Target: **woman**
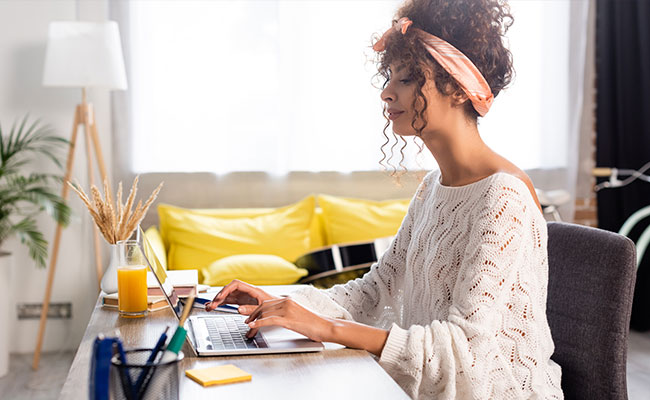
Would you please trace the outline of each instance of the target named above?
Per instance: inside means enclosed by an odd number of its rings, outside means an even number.
[[[379,73],[387,79],[381,97],[385,104],[385,113],[397,135],[419,137],[441,168],[428,174],[420,185],[392,245],[364,277],[324,291],[309,287],[281,299],[270,295],[260,289],[239,281],[230,282],[206,307],[211,310],[224,303],[240,304],[240,313],[249,315],[250,337],[262,326],[280,325],[315,340],[333,342],[374,353],[385,370],[414,398],[479,398],[483,399],[562,398],[560,367],[550,359],[554,348],[546,316],[547,273],[546,226],[531,182],[524,172],[486,146],[478,135],[477,118],[487,113],[494,97],[509,83],[512,73],[511,55],[501,41],[512,20],[508,6],[497,0],[418,0],[406,3],[398,12],[398,19],[373,47],[379,54]]]

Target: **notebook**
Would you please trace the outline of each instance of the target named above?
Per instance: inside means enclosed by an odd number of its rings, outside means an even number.
[[[186,338],[194,354],[200,356],[239,355],[321,351],[325,348],[322,343],[313,341],[304,336],[292,331],[279,327],[261,327],[254,338],[248,340],[245,336],[249,328],[243,321],[248,317],[236,314],[213,312],[207,313],[202,311],[196,315],[192,315],[192,310],[184,328],[189,332]],[[138,228],[137,240],[146,261],[174,314],[179,321],[183,312],[184,303],[180,298],[170,283],[166,272],[141,228]]]

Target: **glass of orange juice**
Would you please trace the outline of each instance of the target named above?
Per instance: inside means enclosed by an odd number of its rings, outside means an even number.
[[[146,315],[148,303],[147,298],[147,268],[144,258],[136,240],[117,241],[118,259],[117,273],[118,289],[118,309],[121,316],[131,318],[142,317]]]

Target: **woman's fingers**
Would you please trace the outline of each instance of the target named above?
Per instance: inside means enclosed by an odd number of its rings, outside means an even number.
[[[239,313],[250,316],[244,321],[249,325],[250,329],[245,336],[250,339],[256,335],[260,326],[267,326],[265,325],[253,325],[261,319],[267,320],[270,318],[274,318],[279,316],[261,318],[270,313],[281,309],[283,299],[279,299],[275,300],[266,301],[259,306],[239,306]],[[249,321],[253,321],[250,324]]]
[[[253,311],[259,307],[260,306],[254,305],[240,305],[238,308],[238,312],[243,315],[250,315]]]
[[[249,312],[249,316],[248,317],[244,322],[247,323],[255,319],[261,313],[264,306],[264,302],[263,304],[255,308],[253,311]],[[247,307],[245,311],[249,311]]]
[[[245,307],[241,312],[250,314],[246,321],[250,329],[247,333],[248,338],[255,336],[259,328],[266,326],[278,326],[295,331],[313,340],[321,341],[327,338],[328,322],[323,318],[304,308],[289,298],[282,298],[263,302],[265,303],[253,309],[249,306]]]
[[[215,309],[219,306],[225,303],[243,305],[259,305],[266,301],[279,299],[274,296],[272,296],[265,292],[261,289],[242,281],[234,280],[224,287],[214,298],[211,302],[206,304],[206,310],[210,311]]]
[[[247,323],[254,320],[258,318],[265,313],[273,312],[275,310],[281,308],[283,303],[284,303],[285,299],[281,299],[269,300],[263,302],[263,303],[252,311],[249,316],[244,322]],[[243,311],[248,311],[251,309],[247,308]]]
[[[211,302],[206,304],[206,310],[210,311],[215,309],[220,305],[228,303],[235,304],[256,304],[260,303],[259,299],[264,292],[260,289],[239,280],[234,280],[224,287],[214,298]]]
[[[235,280],[230,283],[224,287],[215,296],[211,302],[206,304],[206,310],[211,310],[222,304],[226,298],[230,295],[230,293],[236,290],[236,286],[238,285],[238,281]]]
[[[245,336],[249,339],[255,337],[258,331],[258,328],[250,328],[248,332],[247,332]]]
[[[289,321],[282,317],[273,315],[274,316],[270,316],[258,319],[249,323],[248,324],[251,329],[257,331],[260,327],[267,326],[280,326],[285,328],[290,329],[287,323]]]
[[[234,280],[227,285],[215,296],[215,300],[223,301],[232,294],[238,292],[242,292],[247,294],[251,294],[255,288],[250,285],[238,280]]]
[[[250,328],[246,335],[247,338],[251,338],[256,335],[260,327],[267,326],[278,326],[286,328],[291,330],[291,321],[283,317],[276,315],[268,316],[253,321],[248,324]]]

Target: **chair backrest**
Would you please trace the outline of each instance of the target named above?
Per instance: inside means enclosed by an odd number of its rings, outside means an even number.
[[[626,368],[628,334],[636,271],[635,247],[631,240],[619,234],[594,228],[559,222],[548,222],[548,251],[549,279],[547,305],[547,316],[556,350],[551,358],[562,367],[562,386],[566,399],[627,399]]]

